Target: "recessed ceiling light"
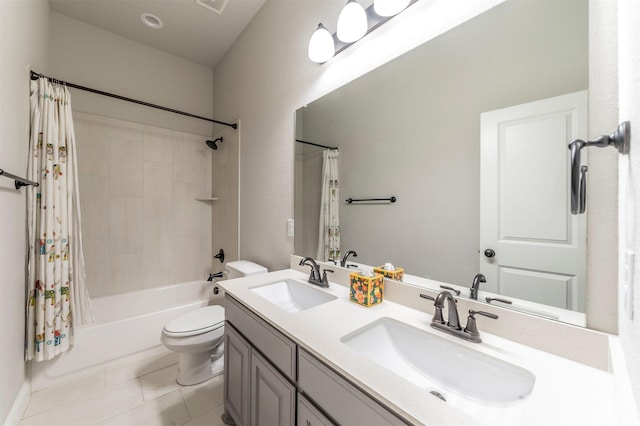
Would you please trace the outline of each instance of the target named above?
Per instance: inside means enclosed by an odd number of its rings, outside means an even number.
[[[147,26],[154,29],[161,29],[163,26],[163,21],[157,16],[153,14],[149,13],[142,13],[140,16],[141,21]]]

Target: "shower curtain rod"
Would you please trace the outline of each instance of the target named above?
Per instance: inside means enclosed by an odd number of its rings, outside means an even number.
[[[296,138],[296,142],[310,145],[327,149],[334,150],[339,150],[339,148],[337,147],[332,147],[318,144],[310,142],[297,139]]]
[[[54,82],[65,85],[69,87],[97,94],[133,103],[170,112],[219,124],[237,129],[237,123],[233,123],[233,124],[212,119],[196,115],[182,111],[153,104],[146,102],[118,95],[86,87],[60,80],[32,71],[31,72],[31,79],[36,80],[41,77],[46,78]]]

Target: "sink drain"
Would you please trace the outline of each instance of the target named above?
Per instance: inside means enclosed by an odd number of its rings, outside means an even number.
[[[434,390],[433,390],[429,393],[435,396],[445,402],[446,402],[446,398],[440,393]]]

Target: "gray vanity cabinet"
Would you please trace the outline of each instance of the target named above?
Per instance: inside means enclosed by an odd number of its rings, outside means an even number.
[[[330,426],[336,423],[347,425],[397,425],[406,423],[340,375],[247,308],[228,294],[225,297],[226,324],[225,329],[225,415],[227,422],[233,420],[239,426],[288,426]]]
[[[251,426],[290,425],[295,425],[295,417],[296,389],[263,358],[256,351],[252,352],[251,374]]]

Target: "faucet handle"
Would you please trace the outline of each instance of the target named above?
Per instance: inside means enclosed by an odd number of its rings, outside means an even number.
[[[322,279],[322,283],[327,285],[328,287],[328,283],[327,272],[332,273],[334,273],[334,270],[328,269],[324,269],[323,272]]]
[[[419,296],[422,298],[430,300],[435,302],[435,298],[431,296],[424,294],[421,293]]]
[[[481,342],[480,335],[477,327],[475,315],[478,314],[490,318],[494,319],[498,319],[498,316],[494,314],[488,312],[480,311],[469,310],[469,315],[467,321],[467,325],[463,331],[471,336],[471,341],[478,343]]]
[[[498,315],[491,313],[483,311],[479,311],[469,310],[469,316],[474,319],[476,314],[480,315],[494,319],[498,319],[499,318]]]
[[[437,300],[433,297],[425,294],[420,293],[420,297],[429,300],[434,301],[435,310],[434,314],[433,319],[432,321],[440,324],[444,324],[445,322],[443,316],[442,310],[442,306],[438,306],[435,302]]]
[[[500,302],[506,304],[510,304],[514,303],[510,300],[501,298],[496,298],[486,297],[486,301],[489,305],[493,301]]]

